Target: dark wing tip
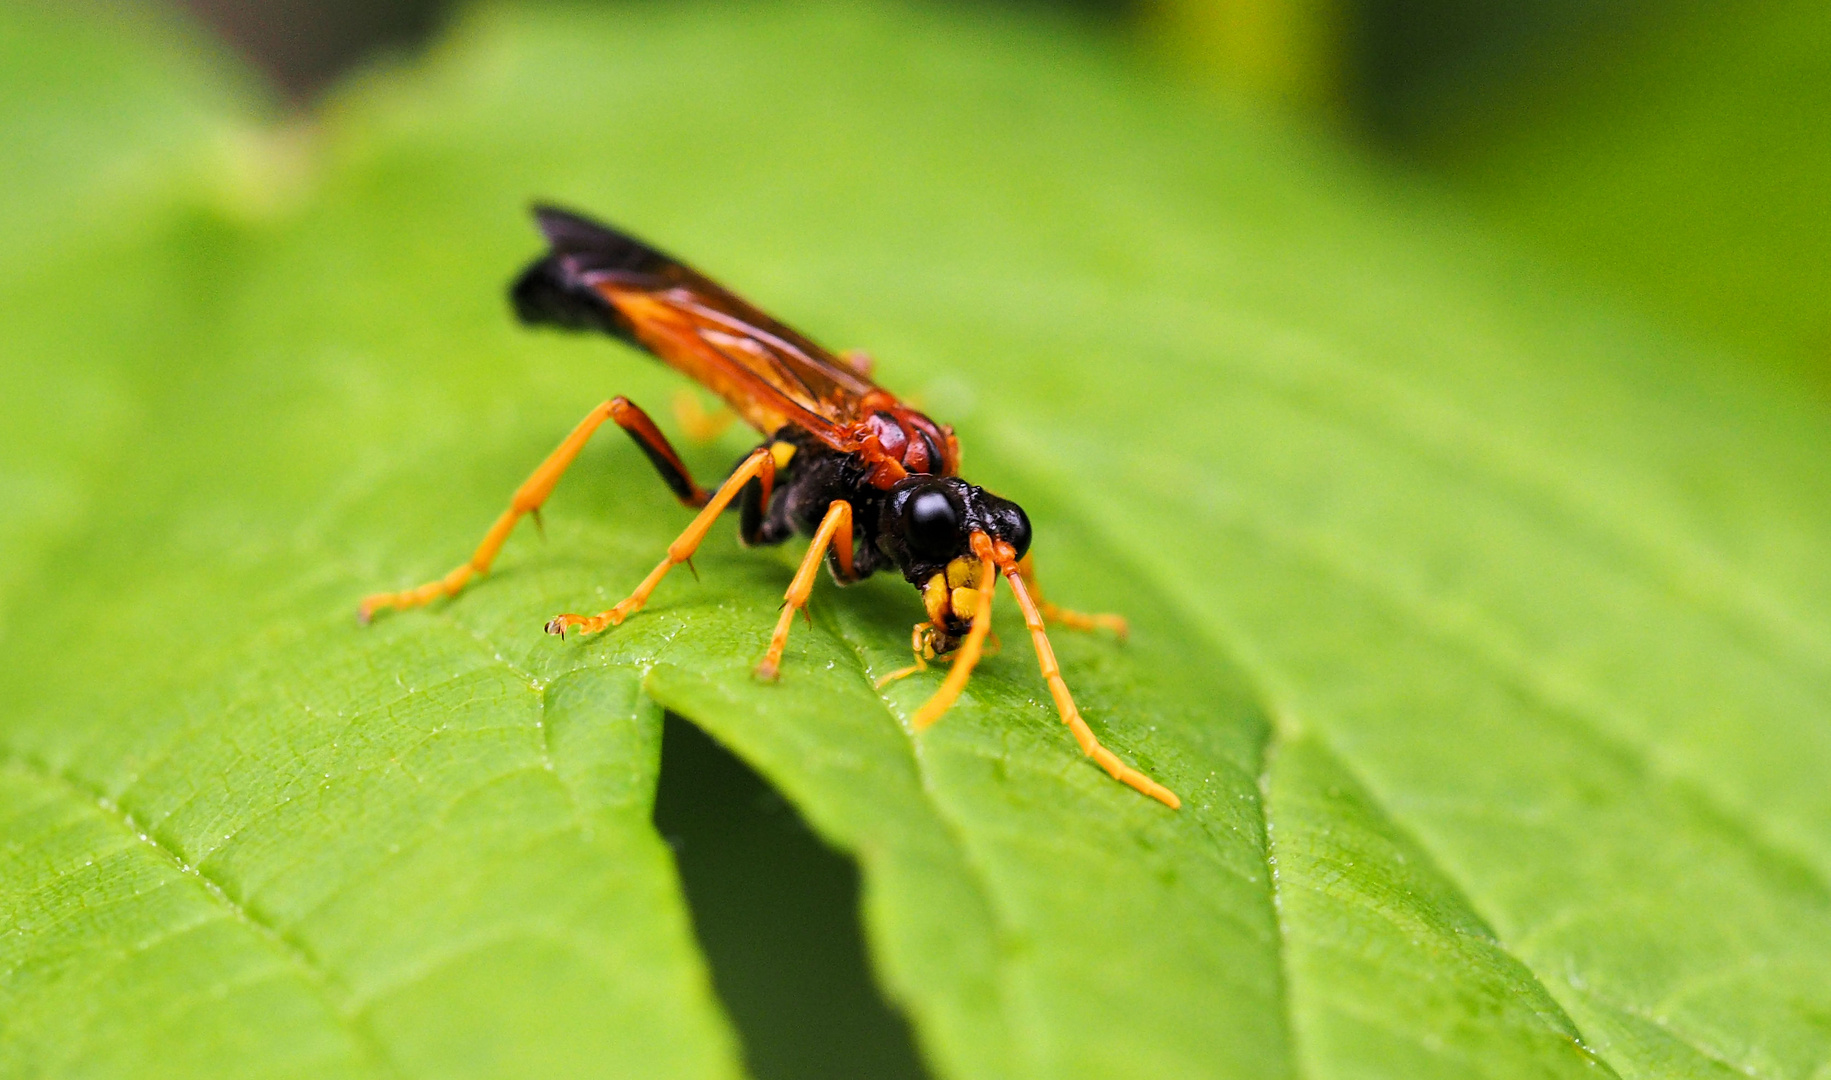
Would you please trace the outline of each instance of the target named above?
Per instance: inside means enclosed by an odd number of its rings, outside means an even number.
[[[679,264],[672,257],[630,235],[580,214],[548,204],[536,204],[532,209],[537,225],[547,240],[554,255],[568,257],[568,262],[580,272],[613,271],[637,274],[660,274]]]
[[[550,255],[531,263],[510,288],[510,298],[516,315],[523,323],[531,325],[550,325],[579,330],[592,329],[620,333],[615,314],[608,302],[567,270],[562,257]]]
[[[591,283],[601,275],[612,274],[639,281],[648,277],[657,283],[678,266],[670,257],[636,239],[582,215],[548,204],[535,204],[532,215],[552,250],[527,268],[511,287],[510,296],[515,312],[524,323],[554,325],[571,329],[601,330],[629,339],[631,335],[613,308]]]
[[[556,254],[569,254],[589,251],[609,246],[624,238],[614,230],[580,214],[550,204],[536,203],[532,208],[532,213],[540,230]]]

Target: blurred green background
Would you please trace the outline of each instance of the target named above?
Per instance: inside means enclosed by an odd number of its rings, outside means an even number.
[[[1831,8],[1817,0],[1661,0],[1004,0],[1007,6],[1058,8],[1132,44],[1222,103],[1305,114],[1381,157],[1440,182],[1474,209],[1589,287],[1745,361],[1766,364],[1831,390],[1831,109]],[[307,103],[340,73],[377,55],[410,50],[447,23],[453,0],[179,0],[273,78],[292,102]]]

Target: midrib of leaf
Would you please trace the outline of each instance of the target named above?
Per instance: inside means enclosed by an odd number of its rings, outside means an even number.
[[[1273,525],[1269,516],[1237,519],[1232,525],[1250,532],[1268,546],[1302,558],[1321,573],[1378,598],[1412,627],[1424,629],[1441,648],[1455,652],[1490,670],[1499,681],[1542,704],[1542,715],[1552,722],[1568,718],[1572,728],[1606,754],[1631,763],[1633,770],[1671,789],[1685,801],[1693,803],[1788,876],[1803,874],[1810,878],[1817,898],[1831,905],[1831,882],[1808,854],[1790,851],[1763,814],[1722,794],[1680,761],[1634,734],[1633,726],[1618,722],[1626,707],[1579,679],[1548,674],[1477,605],[1449,606],[1396,577],[1384,577],[1369,571],[1374,560],[1349,558],[1307,531]],[[1151,570],[1160,584],[1174,580],[1184,571],[1174,564],[1157,564]],[[1212,616],[1205,609],[1179,605],[1183,615],[1199,625]],[[1237,640],[1249,632],[1237,626],[1221,640]],[[1260,652],[1259,665],[1270,665]]]
[[[1398,585],[1396,579],[1372,577],[1351,568],[1365,563],[1332,556],[1306,532],[1267,526],[1268,516],[1236,518],[1232,524],[1261,535],[1263,542],[1296,553],[1330,576],[1381,597],[1411,625],[1429,628],[1440,645],[1461,651],[1544,704],[1546,714],[1576,722],[1578,731],[1611,753],[1633,762],[1635,770],[1674,790],[1681,800],[1699,807],[1722,828],[1734,834],[1742,846],[1767,858],[1783,878],[1810,877],[1815,896],[1825,895],[1823,876],[1775,841],[1768,826],[1748,824],[1746,816],[1762,817],[1745,807],[1725,803],[1667,764],[1670,759],[1607,720],[1611,710],[1606,695],[1574,693],[1582,685],[1543,676],[1524,653],[1504,645],[1505,637],[1478,616],[1479,609],[1444,609],[1421,592]],[[1658,1025],[1712,1061],[1729,1062],[1730,1057],[1710,1044],[1708,1038],[1673,1026],[1655,1012],[1622,1000],[1609,1002],[1615,1008]],[[1260,649],[1236,649],[1248,668],[1269,679],[1275,666]],[[1157,565],[1158,580],[1175,580],[1185,569],[1172,565]],[[1193,621],[1213,620],[1214,610],[1184,608]],[[1236,643],[1251,631],[1235,626],[1229,637]],[[1606,1000],[1592,987],[1581,991],[1592,998]]]
[[[1448,901],[1472,925],[1452,928],[1452,934],[1477,937],[1511,969],[1486,975],[1522,975],[1527,985],[1506,987],[1509,997],[1530,1013],[1547,1042],[1570,1041],[1585,1061],[1612,1077],[1618,1075],[1608,1061],[1584,1041],[1579,1025],[1557,1003],[1554,996],[1527,963],[1511,953],[1479,913],[1475,904],[1426,852],[1416,837],[1404,829],[1324,740],[1300,727],[1300,719],[1283,710],[1266,749],[1266,766],[1261,778],[1273,882],[1288,982],[1317,996],[1318,990],[1309,977],[1291,972],[1292,936],[1317,949],[1310,931],[1291,922],[1286,905],[1301,901],[1287,898],[1293,853],[1283,848],[1277,832],[1281,813],[1276,777],[1287,742],[1298,740],[1346,778],[1348,788],[1372,807],[1375,830],[1416,853],[1405,864],[1436,887],[1438,902]],[[1391,1027],[1389,1019],[1375,1015],[1372,1005],[1337,997],[1329,1006],[1387,1029],[1393,1036],[1425,1047],[1432,1055],[1445,1054],[1460,1059],[1472,1074],[1506,1068],[1500,1061],[1484,1060],[1478,1049],[1426,1045],[1429,1039],[1454,1040],[1454,1028],[1436,1031]],[[1420,898],[1409,896],[1402,901],[1360,901],[1413,945],[1437,931]],[[1285,830],[1317,841],[1316,823],[1294,819]],[[1298,871],[1296,883],[1341,898],[1338,885],[1308,880]],[[1392,990],[1400,996],[1408,992],[1407,975],[1394,972]],[[1303,1031],[1300,1017],[1292,1016],[1293,1037],[1301,1047]],[[1467,979],[1469,973],[1451,968],[1445,972],[1453,979]],[[1328,1056],[1337,1069],[1343,1060],[1339,1049]],[[1333,840],[1336,829],[1321,829],[1320,836]]]

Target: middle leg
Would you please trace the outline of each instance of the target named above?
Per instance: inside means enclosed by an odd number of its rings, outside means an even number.
[[[570,613],[557,616],[546,624],[546,632],[563,637],[568,629],[574,629],[586,634],[595,633],[619,624],[644,606],[649,596],[673,567],[690,559],[719,516],[744,487],[754,479],[761,483],[765,503],[774,481],[774,460],[768,447],[760,447],[749,455],[708,500],[693,521],[669,547],[667,556],[644,580],[631,595],[611,609],[590,617]]]

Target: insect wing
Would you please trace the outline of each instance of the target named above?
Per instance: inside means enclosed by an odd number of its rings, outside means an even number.
[[[628,236],[567,212],[541,207],[535,214],[554,251],[529,269],[513,289],[516,306],[524,320],[608,331],[645,349],[722,397],[733,410],[766,435],[793,423],[837,448],[849,449],[846,428],[859,417],[861,398],[877,388],[862,373],[679,261]]]

